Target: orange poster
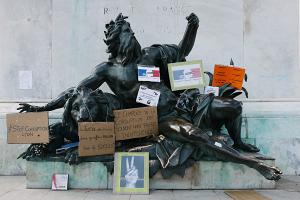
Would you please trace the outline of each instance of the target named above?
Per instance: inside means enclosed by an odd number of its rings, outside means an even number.
[[[216,65],[215,65],[214,69],[214,73],[212,86],[217,86],[219,87],[224,85],[225,84],[230,83],[232,87],[237,88],[235,89],[241,90],[243,85],[243,82],[245,74],[245,68],[238,67],[234,66]]]

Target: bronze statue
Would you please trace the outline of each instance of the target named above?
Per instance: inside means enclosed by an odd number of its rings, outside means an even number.
[[[93,90],[86,88],[81,88],[81,89],[73,91],[71,96],[69,97],[67,101],[64,109],[62,122],[58,122],[50,125],[49,128],[50,135],[48,144],[33,144],[22,154],[18,156],[28,160],[37,157],[45,157],[49,155],[56,155],[56,149],[58,149],[63,145],[64,145],[66,140],[72,143],[79,141],[78,132],[78,122],[109,122],[113,121],[113,110],[121,109],[124,107],[114,94],[104,93],[98,89],[93,91]],[[77,148],[71,148],[66,152],[65,158],[65,162],[68,162],[70,164],[78,164],[80,161],[78,155]]]
[[[191,144],[186,147],[187,151],[191,146],[197,148],[200,153],[213,156],[221,160],[234,162],[244,164],[257,170],[268,179],[273,180],[278,180],[281,173],[279,169],[269,166],[258,160],[245,157],[231,147],[220,141],[216,141],[209,136],[210,130],[218,130],[224,123],[234,143],[234,147],[249,151],[255,152],[260,151],[254,146],[243,143],[240,136],[242,107],[240,102],[231,98],[217,97],[210,95],[206,95],[202,96],[192,91],[187,91],[184,96],[179,97],[170,90],[169,79],[167,69],[167,63],[183,61],[193,47],[199,22],[198,17],[193,13],[187,17],[188,23],[184,36],[179,45],[155,45],[142,49],[128,23],[123,15],[119,14],[115,21],[106,24],[107,31],[105,32],[107,48],[107,53],[110,53],[109,60],[96,66],[94,72],[80,83],[76,88],[71,88],[62,93],[59,97],[42,107],[38,107],[23,103],[19,109],[21,112],[26,111],[50,111],[62,107],[66,104],[65,113],[68,108],[74,92],[80,91],[84,88],[89,88],[96,91],[105,81],[118,98],[113,98],[124,108],[129,108],[140,107],[144,105],[136,103],[136,97],[141,83],[151,89],[159,90],[161,94],[157,107],[158,111],[159,129],[160,134],[165,136],[167,140],[176,141],[175,143],[183,144],[187,143]],[[162,82],[158,83],[148,82],[138,82],[137,75],[137,64],[146,65],[150,65],[160,67]],[[82,121],[91,121],[91,116],[87,113]],[[190,99],[194,105],[192,110],[186,102]],[[66,123],[61,125],[65,128],[73,127]],[[202,128],[203,123],[208,123],[206,129]],[[136,143],[137,147],[143,144]],[[138,150],[147,150],[142,147]],[[76,110],[73,106],[71,110]],[[155,141],[153,145],[158,145]],[[197,96],[202,98],[193,98]],[[134,151],[138,149],[131,149]]]

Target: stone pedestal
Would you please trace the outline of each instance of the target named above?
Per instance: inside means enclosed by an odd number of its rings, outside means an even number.
[[[76,189],[107,189],[107,169],[102,163],[98,162],[88,162],[82,163],[76,166],[71,166],[60,161],[27,161],[26,172],[26,188],[51,188],[51,184],[52,176],[55,173],[69,174],[69,188]]]
[[[229,162],[213,161],[199,161],[191,167],[187,169],[184,177],[180,177],[176,175],[173,176],[169,179],[163,179],[159,171],[153,178],[150,179],[150,189],[271,189],[275,188],[275,182],[267,180],[255,170],[243,165]],[[53,173],[62,173],[69,174],[69,188],[78,189],[112,189],[113,181],[113,175],[108,174],[106,168],[101,162],[88,162],[82,163],[76,166],[70,166],[61,161],[28,161],[26,176],[27,188],[51,188],[51,178]],[[275,165],[275,160],[270,158],[264,158],[264,161],[271,165]]]

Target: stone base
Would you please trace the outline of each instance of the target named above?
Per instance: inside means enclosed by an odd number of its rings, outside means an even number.
[[[51,189],[51,183],[53,173],[69,174],[69,188],[74,189],[107,189],[107,169],[102,163],[98,162],[88,162],[82,163],[76,166],[71,166],[60,161],[27,161],[26,172],[26,188],[44,188]]]
[[[187,169],[186,174],[183,178],[176,175],[169,179],[163,179],[160,173],[157,173],[150,181],[150,189],[271,189],[275,188],[275,181],[271,181],[267,180],[255,170],[244,165],[227,162],[215,161],[201,161],[196,163],[193,167]],[[26,177],[27,188],[51,188],[51,178],[53,173],[62,173],[69,174],[69,188],[74,189],[112,189],[113,181],[113,175],[108,174],[106,168],[101,162],[86,162],[75,166],[71,166],[60,161],[28,161]],[[274,159],[268,159],[264,161],[274,166]]]

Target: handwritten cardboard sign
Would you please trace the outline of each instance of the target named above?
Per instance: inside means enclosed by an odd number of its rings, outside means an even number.
[[[128,139],[144,137],[158,134],[157,107],[143,107],[141,108],[137,108],[121,110],[115,110],[114,112],[115,120],[115,130],[116,140],[124,140]]]
[[[49,137],[48,116],[48,112],[37,112],[33,113],[18,113],[8,114],[6,115],[7,133],[7,143],[10,144],[21,144],[44,143],[48,143],[49,141]]]
[[[115,142],[114,127],[114,123],[112,122],[80,122],[82,123],[78,123],[79,145],[79,155],[82,156],[103,155],[109,154],[113,154],[115,150]]]
[[[243,85],[243,81],[245,74],[245,68],[244,68],[233,66],[215,65],[214,69],[214,73],[212,86],[218,86],[216,87],[222,86],[225,84],[226,84],[230,83],[232,87],[237,88],[235,89],[241,90]]]

